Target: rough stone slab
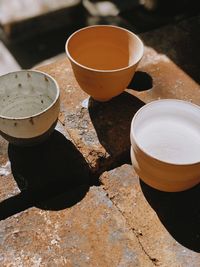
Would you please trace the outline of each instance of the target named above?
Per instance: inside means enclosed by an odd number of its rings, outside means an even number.
[[[160,54],[150,47],[146,47],[146,52],[144,55],[143,59],[140,64],[138,70],[147,74],[152,78],[152,86],[149,90],[137,92],[132,91],[133,94],[141,99],[146,103],[150,102],[154,100],[166,98],[173,98],[180,99],[192,102],[200,105],[200,96],[199,91],[200,87],[198,83],[194,80],[178,66],[165,55],[164,54]],[[135,86],[133,83],[133,88]],[[132,92],[129,90],[130,94]]]
[[[91,187],[84,199],[73,207],[55,212],[32,207],[5,220],[0,222],[0,264],[2,267],[13,266],[78,266],[96,267],[123,266],[129,267],[136,266],[153,266],[151,262],[142,249],[133,231],[127,227],[125,219],[107,196],[105,191],[101,188]],[[0,196],[4,198],[3,191],[5,190],[16,195],[16,186],[12,177],[9,175],[5,177],[0,177]],[[64,202],[65,196],[62,196]]]
[[[198,203],[200,190],[200,186],[186,192],[173,194],[161,192],[150,188],[139,180],[131,165],[124,165],[120,167],[105,173],[101,177],[101,181],[105,190],[108,192],[108,196],[117,207],[126,219],[129,225],[133,230],[137,236],[143,248],[152,260],[154,264],[158,266],[173,267],[196,267],[200,266],[200,219],[199,215],[200,207]],[[176,238],[175,240],[172,236]]]
[[[125,219],[109,198],[102,187],[89,187],[88,180],[88,173],[84,166],[84,160],[73,144],[63,136],[69,137],[62,124],[58,123],[57,128],[58,132],[54,132],[48,141],[38,146],[27,148],[13,147],[0,137],[0,266],[4,267],[11,266],[84,266],[90,267],[113,266],[142,266],[153,266],[140,244],[137,237],[127,224]],[[77,183],[70,183],[70,179]],[[64,184],[62,179],[67,180]]]
[[[200,15],[198,15],[166,26],[141,34],[141,36],[147,46],[149,46],[153,48],[159,53],[167,55],[172,61],[197,82],[200,83],[199,64],[199,58],[198,53],[199,55],[200,39],[199,33],[200,23]],[[188,2],[191,7],[195,8],[196,7]]]
[[[76,146],[84,156],[94,172],[100,169],[103,171],[114,163],[115,167],[119,162],[123,161],[127,154],[129,155],[130,140],[129,139],[130,125],[132,118],[137,110],[146,103],[157,99],[166,98],[174,98],[186,100],[200,105],[200,100],[199,85],[170,60],[167,56],[158,53],[152,48],[146,47],[144,56],[139,66],[138,71],[127,89],[124,93],[110,101],[105,103],[101,103],[89,98],[89,103],[87,108],[88,95],[81,90],[75,79],[68,59],[64,58],[49,65],[41,67],[39,69],[52,75],[59,83],[61,90],[62,116],[62,121],[66,128],[72,141],[76,144]]]
[[[21,69],[19,65],[7,49],[1,41],[0,42],[0,75],[2,75],[12,71],[20,70]]]
[[[84,156],[89,164],[96,169],[97,159],[100,157],[106,155],[106,151],[99,143],[96,132],[92,124],[88,110],[85,106],[84,100],[87,107],[88,95],[81,90],[72,72],[71,66],[67,58],[65,57],[53,63],[45,66],[39,67],[39,69],[50,74],[56,79],[60,86],[61,92],[61,112],[60,119],[67,131],[72,141]]]
[[[47,143],[31,149],[15,149],[11,146],[7,147],[7,142],[0,138],[0,164],[2,177],[0,177],[0,214],[5,220],[0,222],[0,259],[3,266],[9,266],[11,260],[20,264],[29,265],[28,260],[31,264],[49,266],[61,265],[76,266],[82,260],[82,266],[128,266],[138,266],[143,266],[163,264],[163,266],[198,266],[200,255],[186,248],[192,245],[194,250],[198,244],[197,235],[191,244],[184,243],[185,234],[190,237],[190,229],[184,227],[190,221],[191,215],[199,217],[199,211],[190,207],[197,206],[199,193],[195,191],[189,196],[184,194],[181,198],[175,197],[165,200],[165,195],[160,195],[143,186],[144,196],[129,180],[130,186],[123,185],[119,188],[111,182],[112,192],[105,177],[101,179],[108,194],[108,197],[102,187],[98,188],[93,187],[89,190],[88,176],[92,168],[92,180],[104,171],[120,165],[129,151],[130,145],[129,136],[130,122],[134,114],[144,103],[160,98],[171,97],[185,99],[199,104],[199,86],[187,75],[170,60],[166,56],[160,55],[150,48],[146,48],[144,57],[141,63],[137,74],[126,92],[107,103],[99,103],[89,99],[89,110],[86,105],[88,97],[79,87],[74,77],[68,60],[64,58],[39,69],[52,75],[59,83],[61,90],[61,110],[58,127]],[[167,233],[174,231],[173,220],[168,222],[173,227],[163,226],[167,218],[177,218],[181,230],[185,230],[183,235],[174,236],[178,243]],[[149,206],[145,199],[151,199],[151,204],[160,216],[160,212],[164,212],[163,225],[158,219],[155,213]],[[170,199],[174,200],[175,208],[180,207],[181,202],[185,203],[187,217],[177,209],[173,210],[173,203]],[[123,182],[130,171],[126,165],[120,175]],[[199,219],[193,221],[191,229],[198,235],[196,223]],[[126,189],[117,198],[117,191],[125,187]],[[188,198],[193,200],[192,205],[186,206]],[[13,175],[10,173],[8,160],[10,159]],[[157,208],[154,203],[165,203]],[[174,216],[169,216],[172,208]],[[181,220],[185,220],[186,224],[180,224]],[[181,216],[178,220],[175,211]],[[19,189],[23,191],[17,196]],[[112,239],[114,243],[110,242],[110,234]],[[32,208],[33,204],[39,208]],[[133,205],[127,206],[132,201]]]

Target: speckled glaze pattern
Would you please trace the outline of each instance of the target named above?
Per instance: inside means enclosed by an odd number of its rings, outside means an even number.
[[[40,71],[26,70],[22,70],[4,75],[0,77],[0,130],[3,137],[12,143],[12,142],[22,144],[24,139],[26,144],[31,143],[35,140],[39,139],[40,136],[46,136],[46,132],[48,132],[56,122],[58,117],[60,107],[59,88],[56,81],[50,76]]]
[[[95,26],[90,26],[77,31],[69,37],[66,43],[66,52],[71,64],[75,77],[81,88],[95,99],[99,101],[106,101],[118,95],[124,91],[130,82],[143,55],[143,43],[135,34],[125,29],[116,26],[106,25],[93,25]]]
[[[29,138],[18,138],[10,136],[0,131],[0,135],[10,143],[11,143],[18,146],[33,146],[41,143],[47,139],[49,139],[48,138],[54,130],[57,123],[57,119],[52,125],[46,132],[41,135],[35,137]]]

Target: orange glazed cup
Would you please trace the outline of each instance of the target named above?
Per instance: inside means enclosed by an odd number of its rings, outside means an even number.
[[[66,43],[66,52],[71,64],[76,79],[82,89],[96,100],[101,101],[107,101],[123,92],[127,87],[133,77],[138,64],[142,57],[144,48],[142,41],[132,32],[116,26],[106,25],[96,25],[83,28],[73,33],[68,39]]]

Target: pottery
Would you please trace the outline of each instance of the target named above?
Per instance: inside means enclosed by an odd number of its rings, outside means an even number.
[[[133,118],[131,125],[130,140],[131,138],[131,157],[133,166],[136,172],[145,183],[159,190],[171,192],[182,191],[197,185],[200,181],[200,107],[189,102],[178,100],[167,99],[165,100],[157,100],[145,105],[137,112]]]
[[[120,94],[125,90],[132,79],[139,62],[143,55],[143,43],[135,34],[125,29],[116,26],[106,25],[96,25],[83,28],[72,34],[68,39],[66,43],[66,52],[71,64],[76,79],[82,89],[96,100],[101,101],[106,101]]]
[[[11,143],[19,145],[31,145],[45,140],[53,130],[57,122],[60,107],[59,98],[59,88],[57,82],[50,76],[42,72],[30,70],[23,70],[20,71],[9,73],[0,77],[0,134]]]

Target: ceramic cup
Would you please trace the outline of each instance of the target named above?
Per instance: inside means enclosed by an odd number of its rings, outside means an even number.
[[[132,121],[130,134],[131,142],[131,157],[133,166],[136,172],[143,181],[154,188],[164,191],[172,192],[185,190],[194,186],[200,182],[200,108],[198,106],[186,101],[172,100],[160,100],[151,102],[140,109],[135,115]]]
[[[11,143],[19,145],[31,145],[42,141],[47,137],[48,137],[53,130],[56,124],[59,112],[59,88],[57,83],[53,78],[46,74],[38,71],[27,70],[20,71],[9,73],[0,77],[0,134]]]
[[[124,91],[130,82],[135,72],[137,66],[143,55],[143,43],[135,34],[125,29],[116,26],[104,25],[94,25],[96,26],[91,26],[78,30],[69,37],[66,43],[66,52],[71,64],[76,79],[82,89],[96,100],[101,101],[106,101],[118,95]]]

